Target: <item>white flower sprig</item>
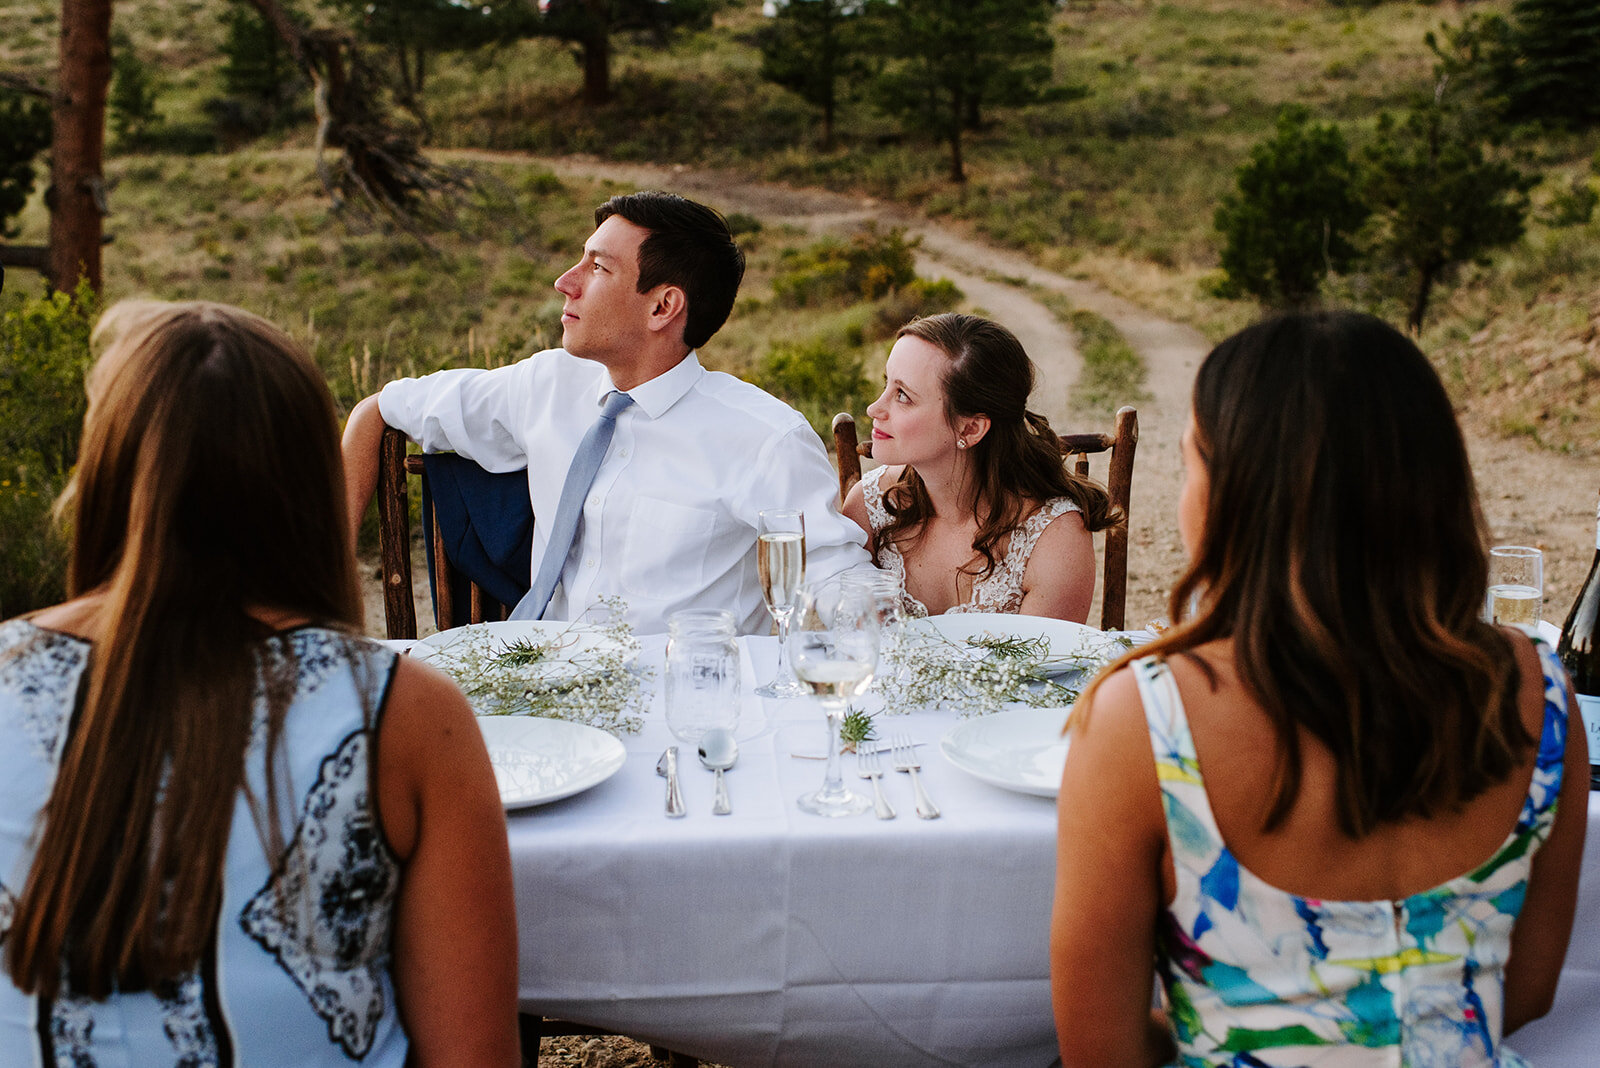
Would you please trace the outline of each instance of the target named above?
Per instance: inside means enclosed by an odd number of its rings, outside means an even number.
[[[887,666],[873,686],[882,696],[885,712],[900,713],[929,708],[959,710],[964,716],[990,714],[1012,703],[1044,708],[1071,704],[1079,697],[1079,689],[1058,680],[1073,670],[1081,672],[1073,681],[1088,678],[1132,644],[1125,638],[1107,635],[1103,644],[1053,656],[1047,637],[1023,638],[989,634],[973,635],[958,643],[931,629],[906,627],[898,639]]]
[[[465,636],[432,654],[429,661],[454,678],[480,715],[531,715],[580,722],[615,734],[638,732],[649,697],[646,684],[655,671],[635,664],[640,645],[623,616],[627,605],[618,597],[606,597],[564,629],[538,641],[527,639],[512,641],[494,636],[488,628]],[[587,643],[580,640],[585,633],[596,633],[604,640]],[[586,622],[593,615],[603,621]]]

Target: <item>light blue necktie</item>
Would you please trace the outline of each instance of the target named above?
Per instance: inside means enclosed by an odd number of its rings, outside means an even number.
[[[607,395],[601,414],[580,442],[566,476],[544,556],[531,588],[509,615],[511,619],[541,619],[547,608],[573,544],[584,503],[613,436],[617,415],[634,401],[628,393],[613,391]]]

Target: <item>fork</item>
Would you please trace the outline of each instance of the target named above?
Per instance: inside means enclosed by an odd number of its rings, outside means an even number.
[[[874,790],[876,816],[880,819],[896,819],[896,812],[884,795],[880,781],[883,775],[878,749],[858,748],[856,752],[857,767],[859,776],[870,781]]]
[[[941,812],[924,791],[919,775],[920,763],[909,735],[901,733],[892,736],[895,766],[897,770],[909,773],[912,781],[916,798],[916,811],[918,816],[924,819],[932,819],[939,818]]]

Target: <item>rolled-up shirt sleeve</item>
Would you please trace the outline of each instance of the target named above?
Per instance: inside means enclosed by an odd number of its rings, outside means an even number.
[[[400,430],[428,452],[456,452],[494,473],[518,470],[528,465],[527,452],[521,438],[521,413],[516,410],[520,375],[524,374],[525,362],[495,369],[449,369],[422,377],[396,380],[384,387],[379,396],[379,409],[386,424]]]

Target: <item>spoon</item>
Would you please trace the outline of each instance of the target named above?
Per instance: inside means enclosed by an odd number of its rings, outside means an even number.
[[[667,779],[666,812],[667,817],[678,818],[685,816],[686,812],[679,785],[677,769],[677,759],[678,751],[676,746],[671,746],[664,751],[656,767],[657,774]]]
[[[714,815],[726,815],[732,812],[723,772],[735,764],[738,753],[737,743],[732,732],[723,728],[711,728],[701,737],[698,750],[699,758],[703,766],[715,772],[715,796],[712,811]]]

